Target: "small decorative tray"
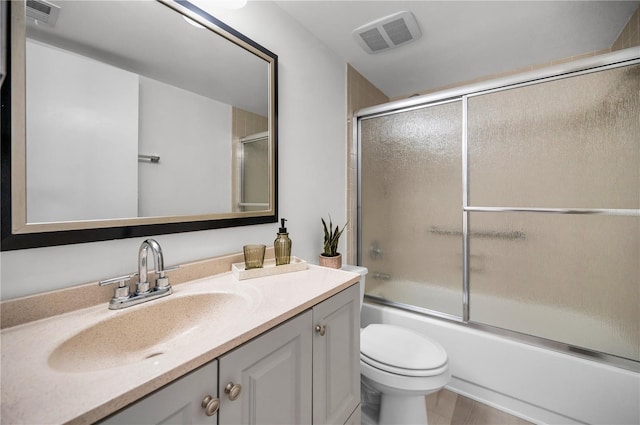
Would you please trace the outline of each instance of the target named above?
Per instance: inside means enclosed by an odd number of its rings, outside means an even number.
[[[232,264],[232,272],[238,281],[254,278],[280,274],[308,269],[306,261],[294,256],[290,256],[290,264],[276,266],[276,262],[275,258],[269,259],[265,259],[262,268],[247,269],[246,271],[244,262]]]

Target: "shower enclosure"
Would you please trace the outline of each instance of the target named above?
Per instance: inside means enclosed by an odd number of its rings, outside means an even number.
[[[269,157],[269,136],[267,131],[241,138],[239,144],[240,150],[239,155],[240,161],[240,193],[238,206],[240,211],[261,211],[269,208],[269,166],[270,162]]]
[[[358,263],[369,268],[366,292],[368,300],[450,320],[549,347],[593,357],[636,371],[640,360],[640,49],[634,48],[600,57],[563,66],[362,110],[358,114]]]

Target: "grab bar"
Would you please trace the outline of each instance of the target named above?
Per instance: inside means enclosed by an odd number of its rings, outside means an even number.
[[[386,273],[376,272],[372,272],[371,275],[372,279],[387,281],[391,279],[391,275]]]
[[[507,240],[522,240],[526,239],[526,234],[521,231],[472,231],[469,235],[470,237]],[[462,230],[444,229],[432,225],[430,232],[437,235],[450,236],[462,236],[463,234]]]

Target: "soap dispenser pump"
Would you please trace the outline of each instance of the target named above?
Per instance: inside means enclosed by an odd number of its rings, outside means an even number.
[[[281,218],[281,226],[277,234],[277,237],[274,242],[274,246],[276,262],[276,266],[289,264],[290,260],[292,241],[289,239],[287,229],[285,225],[286,218]]]

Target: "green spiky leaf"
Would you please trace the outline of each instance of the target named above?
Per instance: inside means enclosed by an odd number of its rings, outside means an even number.
[[[329,226],[326,222],[322,217],[321,220],[323,225],[324,235],[324,244],[323,255],[331,257],[339,255],[337,251],[340,238],[347,225],[346,223],[341,230],[337,224],[333,230],[333,225],[330,214],[329,216]]]

